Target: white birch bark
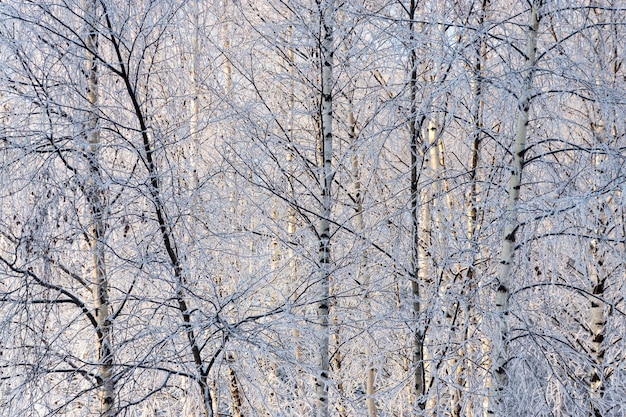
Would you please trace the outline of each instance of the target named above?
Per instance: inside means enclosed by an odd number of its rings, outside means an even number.
[[[589,385],[591,404],[590,417],[599,417],[603,415],[600,404],[605,392],[604,377],[606,345],[605,346],[606,327],[605,304],[602,300],[606,297],[605,288],[608,275],[605,267],[606,261],[606,254],[602,247],[601,239],[595,238],[589,243],[590,260],[587,265],[587,269],[592,286],[591,292],[595,297],[590,300],[589,328],[591,335],[590,351],[593,364],[589,377]],[[606,236],[609,222],[606,211],[612,197],[608,197],[605,201],[600,200],[592,212],[595,217],[593,227],[595,236]],[[594,146],[604,146],[606,142],[605,122],[598,110],[591,124],[594,140]],[[594,154],[591,161],[594,169],[596,178],[600,184],[603,180],[603,170],[602,165],[604,157],[602,155]],[[598,193],[597,188],[594,184],[593,192]],[[598,49],[602,48],[598,44]]]
[[[234,417],[243,417],[242,410],[243,399],[242,394],[237,376],[233,369],[231,365],[228,365],[227,370],[228,377],[229,381],[229,387],[232,399],[231,414]],[[229,363],[236,361],[233,353],[228,353],[226,356],[226,361]]]
[[[96,347],[98,368],[96,374],[99,393],[98,413],[104,417],[114,416],[115,383],[113,377],[112,324],[110,318],[110,311],[108,285],[105,264],[105,215],[106,205],[99,162],[100,132],[98,110],[99,101],[98,90],[98,75],[97,56],[98,51],[97,2],[93,0],[87,0],[85,6],[85,20],[87,24],[87,35],[85,40],[86,56],[87,90],[86,94],[89,105],[89,114],[87,123],[89,178],[87,188],[87,199],[91,217],[89,235],[93,272],[92,292],[94,305],[94,315],[96,323]]]
[[[223,66],[223,70],[225,82],[225,90],[227,95],[230,95],[232,91],[232,66],[230,60],[228,56],[226,56]],[[230,48],[229,26],[228,23],[224,22],[221,27],[221,31],[220,33],[222,40],[222,46],[224,51],[228,52]],[[228,0],[222,0],[222,11],[225,17],[228,17],[230,12],[229,11]]]
[[[437,397],[427,398],[428,370],[426,366],[427,361],[424,309],[421,300],[425,286],[434,282],[432,278],[433,272],[431,266],[432,228],[441,226],[441,213],[437,210],[433,219],[431,209],[441,194],[439,176],[441,159],[436,120],[429,119],[424,128],[425,118],[418,109],[418,97],[419,93],[418,74],[419,59],[416,45],[411,45],[410,54],[411,73],[410,80],[410,121],[409,125],[411,160],[410,200],[412,224],[411,228],[412,240],[411,267],[413,277],[411,282],[413,302],[412,306],[415,325],[413,353],[413,360],[415,407],[419,410],[435,408]],[[410,41],[415,43],[415,22],[418,17],[418,1],[411,0],[408,8]],[[428,108],[423,103],[421,108]]]
[[[411,267],[412,275],[411,279],[412,311],[415,328],[413,338],[413,352],[412,356],[413,368],[413,383],[416,407],[421,410],[425,409],[426,405],[424,397],[426,392],[426,386],[424,362],[424,332],[422,320],[421,289],[421,278],[422,270],[420,251],[420,212],[419,207],[420,199],[418,185],[419,172],[418,161],[420,140],[419,135],[419,123],[417,111],[418,82],[417,75],[418,60],[416,46],[410,45],[410,63],[411,67],[410,86],[410,111],[409,126],[411,162],[410,196],[411,216]],[[408,13],[409,23],[410,41],[415,43],[415,19],[417,15],[417,0],[410,0]]]
[[[486,59],[486,35],[482,34],[475,45],[475,60],[473,69],[472,93],[473,97],[472,110],[472,118],[473,128],[469,167],[468,171],[469,189],[466,195],[466,236],[469,246],[470,257],[467,264],[467,271],[465,275],[464,293],[468,293],[477,287],[474,264],[479,249],[477,244],[479,191],[477,178],[481,144],[483,138],[484,116],[484,99],[483,95],[484,81],[484,63]],[[462,345],[458,353],[462,364],[456,367],[456,382],[458,386],[454,388],[451,397],[450,408],[452,417],[473,416],[475,411],[469,402],[463,403],[464,392],[470,389],[470,375],[475,374],[478,370],[472,363],[472,358],[476,348],[469,343],[470,335],[474,333],[478,325],[476,316],[473,312],[473,304],[469,303],[460,311],[467,324],[464,329],[461,341]],[[478,18],[478,27],[482,32],[490,0],[482,0]]]
[[[318,0],[318,5],[321,17],[321,80],[322,87],[321,96],[321,124],[320,135],[322,168],[320,181],[322,188],[322,210],[318,228],[320,280],[318,284],[318,302],[317,306],[318,324],[318,375],[316,375],[316,390],[317,396],[316,417],[329,417],[329,406],[328,401],[330,361],[329,354],[329,333],[330,281],[330,220],[332,203],[331,188],[333,175],[332,168],[333,144],[333,101],[333,62],[334,42],[333,37],[335,5],[333,0]]]
[[[591,240],[590,245],[591,261],[588,266],[592,287],[591,292],[596,298],[590,299],[589,329],[591,333],[590,351],[592,358],[593,364],[589,377],[589,385],[591,404],[590,417],[601,417],[604,413],[602,403],[607,387],[607,376],[613,373],[608,367],[605,361],[607,345],[605,341],[611,329],[607,327],[608,314],[605,310],[606,304],[600,300],[606,299],[608,295],[606,289],[613,283],[607,282],[611,276],[607,266],[609,256],[602,240],[597,238]],[[609,69],[613,85],[619,74],[619,58],[617,48],[610,48],[609,44],[619,42],[618,39],[609,40],[605,36],[605,24],[613,19],[605,15],[610,8],[605,1],[598,1],[598,8],[594,11],[602,28],[597,30],[594,41],[596,50],[599,56],[598,74],[602,74],[603,70]],[[602,113],[601,104],[597,103],[591,122],[591,127],[595,146],[602,148],[615,141],[616,131],[614,114],[606,120]],[[595,235],[601,237],[610,234],[612,195],[598,201],[596,209],[598,213],[593,226]],[[591,157],[596,179],[596,185],[605,181],[603,164],[606,160],[606,156],[601,154],[595,154]],[[599,75],[596,79],[596,86],[600,90],[604,87]],[[598,192],[597,186],[593,185],[593,193]],[[611,36],[617,37],[617,33],[613,32]]]
[[[504,402],[504,391],[507,385],[508,341],[508,329],[509,299],[512,281],[512,266],[516,242],[516,234],[520,225],[518,218],[518,207],[526,146],[532,83],[535,67],[537,43],[537,35],[540,17],[539,13],[540,1],[532,1],[528,26],[525,62],[523,72],[522,90],[519,97],[516,131],[512,152],[511,173],[508,186],[508,197],[506,206],[504,236],[502,244],[501,257],[497,279],[497,290],[495,298],[495,319],[496,333],[493,340],[492,353],[490,392],[490,399],[486,415],[503,415],[502,406]]]
[[[604,362],[606,349],[604,344],[606,329],[606,319],[604,309],[605,305],[600,299],[605,298],[605,285],[606,277],[602,272],[602,265],[604,265],[604,254],[599,247],[600,244],[597,239],[593,239],[590,245],[592,261],[588,268],[591,280],[593,286],[592,293],[596,298],[591,299],[589,323],[589,328],[591,332],[591,344],[590,348],[593,364],[589,378],[589,385],[591,400],[591,417],[601,417],[603,414],[600,408],[600,402],[604,395]],[[597,222],[596,233],[601,237],[606,231],[606,219],[600,218]],[[600,208],[600,216],[604,216],[603,208]]]
[[[364,222],[363,191],[361,181],[361,171],[360,167],[362,158],[356,153],[351,156],[353,183],[353,192],[355,208],[355,231],[358,235],[362,235],[364,228]],[[374,365],[372,357],[373,353],[371,349],[370,344],[366,342],[365,353],[368,358],[366,373],[365,388],[365,401],[368,414],[368,417],[376,417],[375,389],[376,369]],[[364,299],[366,312],[368,319],[372,317],[371,304],[369,297],[369,293],[371,282],[371,275],[366,271],[367,262],[367,258],[364,252],[359,254],[356,278],[357,282],[360,282],[364,289]],[[351,109],[348,114],[348,120],[350,143],[356,146],[357,134],[357,123],[353,112]]]
[[[482,34],[476,44],[475,51],[475,61],[473,71],[472,92],[473,98],[472,111],[473,131],[472,144],[469,168],[468,172],[469,176],[470,189],[466,197],[467,217],[467,238],[470,243],[473,240],[478,228],[477,218],[478,214],[479,191],[477,178],[478,164],[480,157],[480,146],[483,138],[484,120],[484,67],[486,58],[487,40],[486,34]],[[480,31],[484,30],[485,19],[487,15],[491,0],[482,0],[481,8],[478,20],[478,27]],[[468,274],[473,274],[473,266],[469,265]]]
[[[423,285],[428,284],[439,286],[440,282],[434,283],[433,276],[439,275],[432,268],[433,263],[432,254],[434,240],[442,236],[438,232],[435,238],[434,233],[441,223],[440,211],[437,206],[440,193],[440,182],[438,176],[440,168],[440,157],[438,143],[438,131],[436,122],[429,120],[424,133],[427,143],[421,156],[424,161],[422,171],[419,175],[425,178],[426,184],[420,185],[421,193],[417,197],[420,201],[419,208],[418,245],[418,282]],[[436,408],[439,397],[429,394],[424,405],[426,410],[432,410]],[[424,364],[424,383],[430,385],[435,372]],[[422,359],[427,364],[433,353],[427,351],[422,345]],[[422,343],[426,343],[426,334],[424,334]],[[425,377],[427,372],[430,376],[430,380]],[[435,214],[432,213],[431,207],[435,208]]]
[[[200,139],[199,135],[200,125],[200,98],[201,94],[200,83],[200,75],[199,73],[202,69],[200,63],[200,54],[201,54],[199,41],[200,21],[199,23],[200,8],[197,0],[195,0],[191,3],[193,31],[191,42],[192,41],[191,75],[193,84],[192,89],[190,129],[190,135],[192,139],[191,154],[191,161],[193,172],[193,189],[199,186],[200,152]],[[194,192],[194,206],[196,205],[197,199]]]

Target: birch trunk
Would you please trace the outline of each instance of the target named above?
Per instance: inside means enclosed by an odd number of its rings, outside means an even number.
[[[531,92],[536,56],[540,1],[532,1],[527,36],[527,40],[524,69],[522,73],[523,79],[519,100],[515,139],[513,143],[511,172],[508,188],[508,197],[506,206],[504,236],[502,244],[501,257],[497,280],[497,290],[495,298],[496,328],[496,333],[493,341],[492,354],[490,393],[490,400],[487,412],[488,416],[503,415],[504,391],[507,385],[508,343],[508,329],[509,299],[511,288],[511,275],[513,259],[516,243],[516,234],[520,226],[518,214],[522,173],[524,165],[524,154],[526,149],[527,131],[531,101]]]
[[[242,407],[243,401],[238,379],[236,374],[230,364],[227,368],[227,372],[229,380],[229,386],[231,394],[232,400],[232,409],[231,407],[233,417],[243,417],[242,411]],[[235,358],[233,353],[228,353],[226,356],[226,363],[234,362]]]
[[[234,352],[227,352],[225,355],[227,359],[227,372],[229,380],[229,386],[232,402],[232,415],[235,417],[242,417],[243,393],[237,377],[232,365],[236,359]],[[230,26],[227,21],[222,23],[220,30],[220,34],[225,58],[222,70],[223,70],[225,94],[228,99],[232,99],[232,68],[229,56],[229,51],[231,47],[230,40]],[[221,7],[223,15],[227,20],[230,15],[229,0],[221,0]],[[274,240],[272,243],[272,268],[275,268],[275,260],[277,256],[278,242]],[[251,260],[248,267],[249,274],[254,274],[254,265]],[[250,255],[253,255],[255,251],[254,242],[250,241]],[[235,130],[231,127],[230,132],[231,137],[235,137]],[[251,219],[250,230],[254,230],[254,223]],[[217,396],[213,393],[214,401],[217,402]],[[214,410],[219,410],[216,406]]]
[[[329,407],[328,400],[330,363],[329,358],[329,340],[330,266],[330,221],[332,201],[331,197],[333,142],[333,127],[332,123],[333,113],[332,99],[333,75],[333,62],[334,42],[333,37],[335,5],[333,0],[318,0],[322,29],[321,34],[322,38],[320,55],[321,59],[321,118],[320,140],[321,146],[321,160],[322,210],[318,228],[320,280],[318,284],[318,302],[317,306],[318,324],[318,374],[316,378],[316,388],[317,398],[316,413],[317,417],[329,417]]]
[[[200,52],[199,36],[200,24],[199,20],[200,10],[198,0],[194,0],[191,5],[192,22],[193,26],[192,43],[191,73],[193,86],[191,104],[190,135],[192,139],[191,152],[191,159],[193,186],[194,190],[199,186],[199,172],[201,163],[200,152],[200,139],[199,135],[200,127],[200,98],[201,94],[200,81],[200,72],[202,69],[200,62]],[[194,208],[197,203],[196,193],[194,192],[193,202]]]
[[[590,313],[590,320],[589,327],[592,337],[590,350],[593,362],[593,366],[590,375],[591,417],[601,417],[603,414],[599,406],[604,394],[605,389],[604,384],[604,370],[605,346],[606,321],[604,308],[604,304],[600,299],[605,298],[605,289],[606,277],[602,272],[602,265],[604,265],[604,255],[599,248],[600,243],[595,238],[590,245],[590,249],[593,263],[589,266],[590,276],[593,286],[592,293],[596,298],[591,298]],[[599,219],[596,231],[599,236],[603,236],[606,231],[606,219]]]
[[[609,296],[607,289],[613,285],[609,280],[612,275],[608,266],[610,255],[605,243],[600,237],[590,241],[591,262],[588,266],[592,287],[591,292],[595,297],[590,299],[589,329],[591,333],[591,344],[590,348],[593,364],[589,377],[589,385],[591,404],[590,417],[600,417],[605,413],[601,406],[609,383],[608,376],[614,372],[605,360],[607,346],[606,342],[607,336],[611,334],[611,327],[606,325],[609,315],[605,309],[605,301]],[[594,12],[598,17],[599,28],[595,33],[595,50],[598,54],[597,76],[595,82],[600,92],[604,89],[606,81],[600,74],[607,70],[610,75],[610,83],[613,88],[619,76],[621,62],[616,44],[621,41],[617,32],[612,30],[609,36],[604,26],[615,19],[606,1],[598,1]],[[617,142],[616,116],[613,104],[604,103],[594,103],[594,113],[590,119],[590,123],[594,141],[592,146],[604,149]],[[613,196],[610,195],[597,203],[593,228],[596,237],[610,236],[617,212],[610,207],[614,205]],[[607,156],[600,152],[592,156],[592,163],[595,177],[593,194],[600,193],[596,184],[603,184],[606,180],[605,165]],[[607,118],[607,110],[611,110]]]
[[[225,84],[225,91],[227,95],[231,95],[232,91],[232,70],[231,61],[227,55],[225,58],[223,69]],[[230,40],[229,27],[228,23],[222,23],[221,30],[220,34],[222,39],[223,49],[224,51],[228,52],[230,48]],[[225,17],[230,16],[229,12],[228,0],[222,0],[222,11]]]
[[[438,176],[440,167],[440,157],[438,143],[438,132],[437,125],[433,120],[429,120],[423,136],[427,139],[420,156],[423,162],[422,171],[419,175],[425,178],[425,184],[418,184],[421,192],[416,197],[420,202],[419,206],[418,233],[418,282],[423,285],[430,284],[431,288],[434,284],[438,290],[442,284],[439,279],[434,283],[433,277],[439,274],[432,269],[433,261],[432,256],[434,239],[441,237],[441,233],[434,236],[435,230],[440,227],[441,223],[440,211],[438,207],[438,198],[441,193]],[[426,396],[424,405],[426,410],[434,410],[437,406],[440,398],[425,391]],[[424,372],[430,374],[430,380],[424,378],[424,383],[432,386],[435,375],[434,366],[428,368],[424,363]],[[422,354],[423,362],[428,362],[432,357],[432,352],[428,352],[422,345]],[[426,335],[424,331],[422,344],[426,343]],[[434,208],[434,214],[430,208]]]
[[[593,364],[589,377],[589,385],[591,404],[590,417],[601,417],[603,414],[600,408],[601,401],[604,396],[605,358],[606,346],[604,342],[606,334],[606,326],[605,303],[601,301],[606,297],[605,289],[608,276],[605,265],[607,256],[600,238],[595,238],[590,241],[589,250],[591,258],[587,265],[587,269],[592,286],[591,292],[594,296],[590,301],[589,329],[591,334],[590,352]],[[607,197],[606,201],[600,200],[597,206],[593,208],[591,216],[595,217],[593,228],[595,236],[607,236],[610,232],[607,212],[611,197]],[[591,123],[595,146],[603,147],[607,145],[605,126],[605,122],[599,110],[595,113],[595,119]],[[603,155],[594,154],[591,161],[598,184],[604,181]],[[599,193],[597,188],[594,184],[593,193]]]
[[[486,56],[486,35],[483,34],[475,45],[475,61],[473,69],[473,76],[472,93],[473,97],[472,112],[473,133],[469,167],[468,171],[469,189],[466,195],[466,215],[467,219],[466,232],[466,237],[469,244],[470,257],[468,261],[463,293],[467,294],[476,288],[474,264],[479,249],[477,243],[479,190],[477,177],[481,143],[483,138],[484,118],[483,75]],[[450,406],[451,417],[474,416],[474,410],[468,401],[463,408],[463,401],[464,391],[469,390],[469,376],[479,370],[473,364],[472,356],[475,350],[469,343],[470,334],[473,334],[478,324],[473,309],[472,305],[469,301],[461,315],[465,317],[466,324],[462,337],[463,345],[458,353],[462,364],[456,368],[456,382],[458,386],[453,389]],[[478,27],[482,32],[490,1],[482,0],[478,18]]]
[[[289,269],[290,282],[294,285],[297,285],[298,279],[298,265],[294,250],[297,227],[296,211],[292,204],[288,206],[288,221],[287,230],[290,244],[288,249]],[[293,81],[290,80],[288,101],[290,111],[289,118],[289,132],[292,136],[294,129],[295,87]],[[298,328],[294,327],[292,331],[294,347],[294,356],[298,365],[302,359],[302,348],[300,345],[300,333]],[[294,49],[290,47],[287,51],[287,59],[285,63],[291,80],[293,80],[295,55]],[[294,178],[294,151],[289,147],[286,155],[287,171],[290,178]],[[292,40],[293,34],[293,27],[289,26],[287,32],[287,39]],[[296,202],[296,197],[293,188],[290,187],[290,200]],[[295,286],[290,289],[295,291]]]
[[[92,257],[93,278],[92,291],[94,306],[94,316],[97,324],[96,333],[96,344],[98,368],[96,374],[96,379],[99,389],[99,396],[98,413],[104,417],[109,417],[114,415],[115,382],[113,378],[112,326],[110,315],[108,284],[105,265],[105,211],[106,201],[102,185],[101,170],[99,163],[100,133],[98,110],[98,78],[97,53],[98,49],[97,8],[97,2],[93,0],[87,0],[85,6],[86,22],[88,22],[87,35],[85,42],[86,54],[87,91],[86,95],[89,102],[89,113],[87,125],[89,177],[87,189],[87,199],[91,218],[89,234],[89,240]]]
[[[358,235],[362,235],[364,230],[363,205],[363,192],[361,182],[361,158],[355,153],[351,158],[353,182],[353,190],[355,209],[355,231]],[[372,358],[373,353],[370,347],[370,344],[366,342],[366,353],[368,360],[365,383],[366,405],[368,417],[376,417],[375,390],[375,386],[376,370]],[[368,319],[370,319],[372,314],[371,309],[371,303],[369,297],[371,278],[370,274],[366,272],[367,259],[363,251],[359,256],[357,268],[356,280],[363,285],[365,306]],[[348,113],[348,121],[350,142],[356,149],[357,131],[357,123],[352,110]]]
[[[425,399],[426,385],[424,363],[424,330],[422,324],[422,315],[420,279],[420,242],[419,235],[420,223],[418,179],[419,173],[418,161],[420,140],[419,135],[419,123],[417,111],[418,79],[417,65],[418,59],[415,45],[411,45],[410,54],[411,75],[410,80],[410,116],[409,123],[411,166],[410,193],[411,217],[411,234],[412,238],[411,265],[412,277],[411,282],[412,304],[412,310],[415,327],[413,338],[413,374],[415,401],[418,409],[424,410],[426,405]],[[415,19],[417,12],[417,0],[411,0],[409,7],[409,22],[410,42],[414,42]]]

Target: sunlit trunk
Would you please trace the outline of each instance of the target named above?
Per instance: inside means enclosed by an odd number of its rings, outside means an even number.
[[[94,316],[97,324],[96,331],[97,368],[96,378],[99,389],[99,406],[98,413],[104,417],[114,416],[115,384],[113,377],[112,325],[110,314],[109,294],[105,263],[105,221],[106,201],[99,159],[99,150],[101,146],[99,121],[98,70],[97,60],[98,48],[98,36],[97,1],[87,0],[85,6],[85,20],[87,24],[87,35],[85,40],[86,56],[87,91],[86,95],[90,105],[87,126],[88,148],[87,153],[89,168],[89,176],[87,188],[87,199],[91,216],[89,234],[89,240],[92,257],[92,268],[93,274],[92,291],[94,303]]]
[[[540,19],[538,9],[540,2],[532,1],[528,27],[522,87],[519,97],[515,139],[512,151],[512,163],[510,167],[511,173],[507,190],[508,196],[506,205],[504,235],[502,245],[500,263],[497,278],[497,287],[495,301],[496,333],[493,338],[492,353],[490,393],[490,403],[487,411],[487,415],[504,415],[502,407],[504,403],[505,389],[507,385],[508,343],[508,333],[509,297],[511,293],[512,275],[512,266],[516,243],[516,234],[520,226],[518,218],[518,209],[526,143],[531,101],[531,90],[535,66],[537,43],[537,33]]]
[[[321,146],[321,168],[320,183],[322,187],[322,209],[317,232],[319,237],[319,274],[317,311],[318,321],[318,368],[316,378],[316,388],[317,398],[316,413],[317,417],[329,417],[329,406],[328,401],[330,361],[329,354],[329,339],[330,335],[329,322],[331,262],[330,253],[330,221],[332,202],[331,188],[333,176],[332,165],[333,147],[333,62],[334,42],[333,37],[335,5],[333,0],[318,0],[318,5],[321,15],[321,35],[322,39],[320,47],[321,69],[321,128],[319,134],[319,139]]]

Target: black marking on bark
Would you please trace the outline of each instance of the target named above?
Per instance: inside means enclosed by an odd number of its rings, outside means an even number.
[[[593,289],[593,294],[595,295],[604,293],[604,282],[599,282],[601,283],[596,284]],[[592,305],[593,307],[593,303],[592,301]]]
[[[519,227],[519,225],[517,225],[513,230],[512,232],[507,235],[506,234],[505,240],[513,243],[517,240],[516,239],[515,235]]]

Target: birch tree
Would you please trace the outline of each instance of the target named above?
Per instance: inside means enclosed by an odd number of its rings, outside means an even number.
[[[328,380],[330,375],[329,340],[330,278],[331,273],[330,230],[330,224],[332,204],[332,191],[333,170],[332,166],[333,152],[333,66],[334,42],[333,38],[335,5],[333,0],[326,2],[318,1],[322,30],[320,31],[321,41],[320,59],[321,67],[321,76],[320,125],[319,138],[321,151],[319,159],[322,167],[320,181],[322,185],[321,194],[322,209],[318,228],[319,242],[319,257],[320,273],[317,312],[319,323],[319,373],[316,377],[316,388],[318,399],[316,415],[320,417],[325,417],[329,416],[328,393]]]
[[[14,282],[38,287],[45,290],[33,305],[40,305],[56,316],[57,334],[51,335],[45,318],[32,324],[29,344],[42,344],[53,353],[62,351],[69,335],[74,333],[81,322],[92,328],[93,363],[89,349],[79,355],[75,346],[68,347],[65,359],[59,361],[56,354],[30,358],[33,363],[41,362],[43,369],[32,379],[33,390],[41,389],[51,398],[45,403],[30,403],[40,412],[54,410],[74,411],[83,407],[92,408],[102,415],[114,415],[115,386],[109,282],[105,265],[107,240],[106,227],[108,212],[100,153],[101,149],[97,60],[98,48],[98,13],[94,3],[89,2],[81,13],[75,16],[80,29],[76,32],[85,46],[81,58],[74,62],[65,60],[64,65],[46,65],[49,60],[59,62],[57,45],[45,45],[32,49],[22,44],[18,33],[2,30],[9,61],[13,63],[4,74],[5,85],[15,86],[5,107],[5,117],[18,124],[31,138],[31,144],[5,131],[11,154],[27,163],[41,164],[48,173],[40,179],[50,188],[36,191],[31,181],[22,185],[35,197],[30,203],[38,213],[33,219],[35,226],[15,230],[4,227],[2,232],[6,243],[2,259]],[[83,264],[87,273],[74,272],[74,260],[61,258],[58,253],[65,248],[80,252],[72,237],[62,238],[71,230],[77,231],[89,248],[84,254],[92,262]],[[66,381],[55,376],[61,374],[82,376],[93,385],[78,384],[83,387],[73,399],[67,400],[60,396],[64,389],[47,388],[44,381],[56,381],[63,387]],[[57,87],[86,98],[86,106],[75,112],[67,106],[71,101],[58,94]],[[84,74],[84,81],[78,81],[76,86],[68,84],[63,77],[68,74]],[[29,109],[21,120],[9,117],[21,104]],[[15,366],[18,380],[24,377],[29,358]],[[29,310],[30,298],[8,297],[5,303],[22,303]],[[18,226],[24,220],[18,205],[10,208]],[[76,316],[59,307],[68,302],[82,312]],[[29,31],[24,21],[19,20],[12,25],[37,36],[37,31]],[[24,195],[7,189],[4,206],[13,198]],[[46,158],[38,161],[36,148],[43,146],[41,154],[52,155],[52,163]],[[3,9],[4,17],[11,17],[20,10],[9,7]],[[26,236],[31,242],[26,252],[20,251],[21,242]],[[83,401],[93,390],[98,392],[98,401]],[[70,190],[60,190],[54,179],[63,180]],[[37,122],[37,115],[47,115],[48,126]],[[65,134],[70,131],[78,137],[74,146]],[[13,409],[16,414],[26,405],[16,401]],[[83,347],[85,333],[79,331],[78,347]],[[58,215],[55,227],[48,224],[55,211]],[[85,290],[92,298],[93,312],[86,297]],[[67,199],[78,201],[72,210]],[[9,393],[9,398],[16,398],[17,390]],[[10,168],[11,162],[5,159],[5,168]],[[23,333],[18,321],[16,331]],[[72,151],[81,156],[73,159]],[[32,10],[37,17],[42,17],[36,10]],[[68,222],[68,216],[78,223]],[[71,119],[76,125],[67,124]]]
[[[96,378],[100,388],[100,399],[99,414],[107,417],[115,415],[114,401],[115,395],[115,381],[112,374],[114,361],[113,356],[111,310],[109,304],[108,281],[106,276],[105,257],[105,231],[106,201],[105,191],[102,186],[102,176],[98,161],[99,157],[100,140],[98,106],[98,67],[97,63],[98,47],[98,26],[99,28],[97,5],[95,1],[88,0],[85,6],[86,37],[85,44],[86,59],[87,87],[86,97],[90,105],[86,133],[88,140],[87,158],[91,177],[88,181],[87,188],[87,200],[91,217],[89,243],[91,248],[93,260],[93,286],[92,291],[94,303],[94,316],[97,326],[95,330],[97,335],[96,344],[99,366]]]
[[[538,1],[531,4],[525,52],[525,62],[522,74],[523,79],[520,93],[514,143],[512,149],[512,161],[510,170],[511,174],[507,191],[508,197],[506,207],[506,220],[497,280],[497,291],[495,299],[496,321],[496,337],[494,341],[493,352],[494,357],[492,366],[493,372],[490,397],[492,401],[488,409],[488,415],[497,415],[504,402],[504,392],[507,382],[506,368],[509,360],[507,346],[509,336],[507,318],[509,314],[509,300],[512,282],[511,278],[514,252],[516,243],[516,234],[520,226],[518,218],[518,207],[522,182],[522,174],[526,149],[527,134],[533,77],[535,70],[537,47],[537,33],[539,25],[542,4]]]
[[[624,235],[624,146],[623,7],[612,1],[574,5],[565,2],[435,1],[337,2],[333,0],[211,2],[202,0],[123,3],[116,0],[63,2],[9,2],[0,3],[0,140],[0,364],[1,414],[12,415],[312,415],[321,416],[380,415],[617,415],[624,411]]]
[[[586,267],[592,285],[589,292],[593,295],[590,300],[589,327],[591,342],[589,351],[592,359],[592,365],[589,377],[590,399],[590,415],[596,417],[606,414],[608,409],[603,400],[611,382],[612,367],[606,363],[607,342],[612,334],[607,325],[609,318],[607,314],[606,301],[613,298],[607,289],[611,286],[610,278],[616,267],[610,254],[616,250],[602,238],[612,236],[611,219],[619,218],[618,211],[612,201],[621,191],[609,191],[606,196],[601,191],[596,206],[591,208],[593,237],[589,243],[590,262]],[[599,87],[595,102],[590,111],[590,127],[593,146],[598,148],[599,152],[591,155],[592,172],[599,176],[594,183],[601,184],[608,179],[602,178],[607,170],[606,165],[611,158],[611,150],[606,155],[604,150],[614,147],[617,141],[618,128],[614,119],[615,115],[614,99],[605,97],[613,94]],[[595,84],[597,88],[605,81],[610,91],[616,88],[616,76],[622,61],[616,44],[617,27],[610,27],[608,36],[602,36],[602,29],[592,29],[588,40],[594,43],[592,49],[597,55],[595,69],[603,81],[596,78]],[[602,26],[615,20],[615,12],[611,12],[612,8],[609,4],[607,12],[602,10],[602,5],[592,13],[597,16],[597,25]],[[592,185],[592,194],[600,191],[597,185]],[[610,173],[608,182],[613,180]]]
[[[79,14],[68,7],[27,4],[3,9],[4,15],[24,32],[4,32],[13,42],[12,57],[20,67],[13,73],[7,72],[9,85],[19,86],[11,92],[16,104],[27,103],[33,111],[21,127],[37,140],[32,147],[15,139],[15,149],[24,151],[23,159],[38,155],[37,146],[43,146],[51,176],[46,181],[51,190],[43,193],[66,202],[58,207],[68,211],[59,215],[56,228],[68,228],[67,239],[48,238],[58,246],[28,251],[21,262],[9,251],[3,261],[17,274],[65,297],[83,313],[76,318],[66,309],[58,309],[60,336],[53,337],[49,349],[64,350],[68,335],[84,321],[93,326],[96,343],[70,345],[68,356],[59,363],[56,355],[44,355],[40,360],[51,363],[33,383],[43,387],[61,373],[81,375],[92,384],[62,402],[63,384],[46,394],[56,405],[41,405],[47,409],[70,410],[87,406],[107,415],[133,408],[166,391],[170,378],[185,378],[197,384],[205,415],[213,415],[208,373],[222,349],[221,337],[202,342],[210,353],[204,358],[185,290],[187,283],[182,245],[172,228],[171,195],[163,191],[162,184],[169,184],[159,169],[164,157],[154,150],[154,134],[171,122],[165,119],[159,127],[152,105],[162,99],[151,80],[161,74],[155,68],[155,60],[162,56],[161,43],[174,9],[145,4],[139,22],[107,2],[91,3]],[[47,207],[40,205],[38,233],[30,238],[40,247],[54,227]],[[93,280],[82,273],[80,251],[69,229],[86,239],[94,265],[82,267],[94,274]],[[51,41],[42,43],[35,54],[28,56],[21,37],[27,34]],[[113,361],[111,323],[115,316],[124,336]],[[46,274],[61,277],[53,284],[41,279],[39,270],[19,266],[23,262],[41,265]],[[164,272],[158,253],[166,255],[174,281],[153,279]],[[161,346],[180,359],[167,365],[155,352]],[[103,186],[105,182],[113,187],[114,203],[105,205]],[[151,298],[133,294],[135,287],[144,286],[155,289]],[[138,313],[143,310],[160,319],[164,326],[155,326]],[[71,188],[63,193],[52,193],[56,180],[63,181]],[[82,292],[90,286],[95,310],[90,310]],[[37,303],[56,307],[68,302],[45,298]],[[99,390],[100,403],[82,400],[94,390]],[[24,237],[5,234],[16,250]],[[106,249],[114,260],[105,271],[104,260]],[[47,115],[49,126],[37,124],[37,115]],[[85,74],[84,81],[75,86],[76,74]],[[106,228],[104,214],[115,213]],[[154,330],[146,333],[138,324],[142,322]],[[110,288],[115,288],[115,309],[112,305]],[[161,246],[153,246],[154,236],[160,236]],[[103,146],[103,131],[107,132],[107,147]],[[145,62],[151,62],[150,69],[143,73]],[[38,340],[49,340],[43,330]],[[79,129],[81,117],[86,114],[84,126]],[[95,344],[95,359],[88,359]],[[134,26],[142,28],[133,33],[127,29]],[[115,282],[106,271],[115,271]],[[114,409],[113,398],[120,400]],[[62,51],[69,47],[71,55]],[[77,332],[82,341],[84,332]]]

